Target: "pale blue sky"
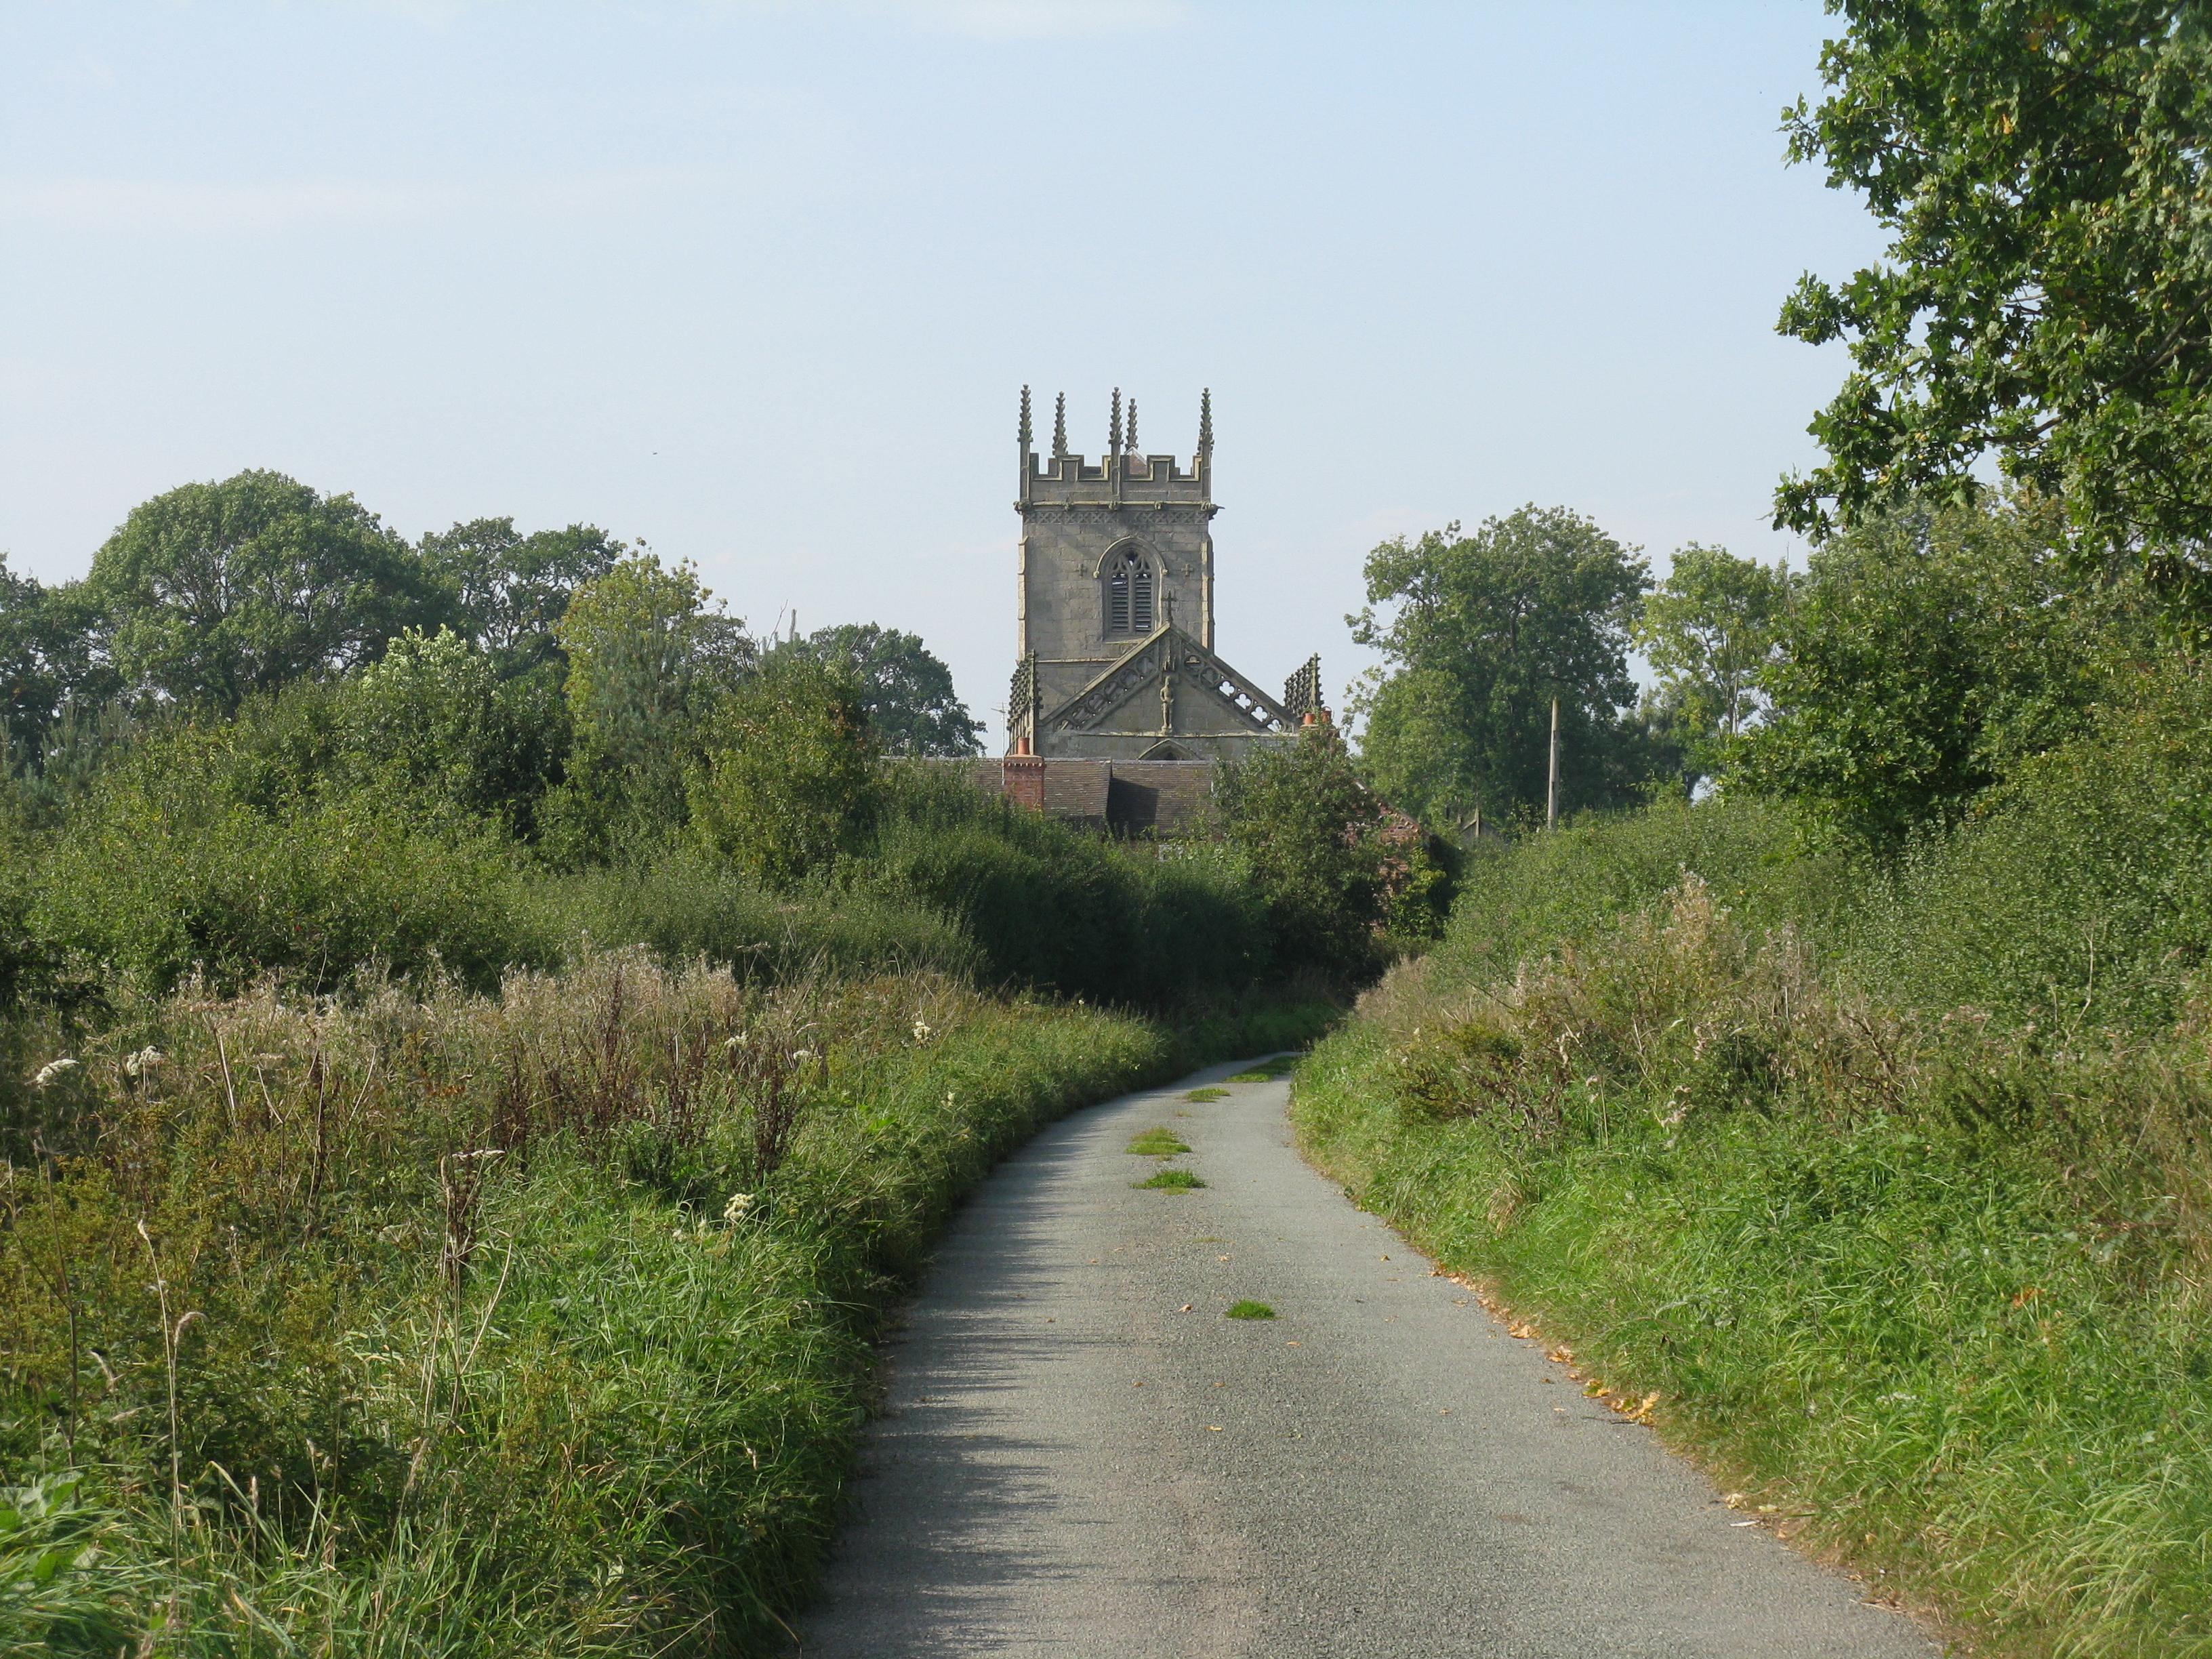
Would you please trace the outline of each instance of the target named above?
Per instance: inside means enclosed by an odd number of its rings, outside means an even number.
[[[1802,425],[1842,374],[1841,359],[1774,336],[1775,310],[1799,271],[1847,272],[1877,246],[1858,204],[1783,161],[1778,110],[1815,81],[1826,20],[1816,4],[1260,5],[1192,0],[819,0],[809,4],[40,4],[0,5],[0,549],[42,579],[74,577],[132,504],[174,483],[265,465],[358,497],[408,536],[487,514],[534,527],[584,519],[690,560],[750,623],[874,620],[921,632],[994,727],[1012,657],[1016,392],[1069,392],[1075,447],[1102,449],[1111,387],[1139,398],[1146,448],[1189,450],[1201,385],[1216,399],[1219,639],[1230,659],[1269,686],[1317,648],[1333,690],[1358,668],[1342,618],[1361,602],[1360,557],[1381,537],[1541,502],[1571,505],[1655,556],[1693,538],[1771,558],[1788,547],[1765,523],[1777,473],[1812,456]]]

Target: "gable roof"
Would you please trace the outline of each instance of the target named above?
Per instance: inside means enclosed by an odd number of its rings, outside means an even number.
[[[1096,676],[1079,691],[1045,714],[1043,728],[1077,731],[1096,729],[1110,714],[1169,670],[1206,690],[1255,735],[1273,735],[1295,731],[1297,723],[1286,709],[1198,641],[1171,623],[1164,623]]]

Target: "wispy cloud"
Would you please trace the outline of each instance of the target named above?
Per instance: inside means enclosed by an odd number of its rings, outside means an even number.
[[[713,179],[692,169],[622,169],[477,183],[426,180],[322,179],[220,181],[76,177],[0,179],[0,222],[64,228],[185,234],[266,232],[322,226],[343,228],[390,225],[471,211],[507,210],[570,216],[620,210],[653,191],[709,186]]]

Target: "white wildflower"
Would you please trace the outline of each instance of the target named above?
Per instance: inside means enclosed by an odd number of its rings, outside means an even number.
[[[801,1048],[793,1053],[792,1059],[793,1064],[804,1066],[814,1059],[813,1050]]]
[[[38,1072],[33,1081],[33,1086],[41,1089],[46,1088],[69,1073],[77,1068],[79,1063],[72,1058],[64,1056],[49,1062]]]
[[[923,1018],[918,1018],[914,1021],[912,1030],[915,1042],[918,1044],[926,1044],[930,1039],[933,1034],[933,1030]]]
[[[166,1057],[159,1048],[151,1045],[126,1055],[123,1062],[125,1072],[130,1077],[137,1078],[164,1062]]]
[[[744,1218],[754,1203],[754,1194],[738,1191],[732,1194],[724,1209],[723,1218],[725,1222],[733,1225]]]

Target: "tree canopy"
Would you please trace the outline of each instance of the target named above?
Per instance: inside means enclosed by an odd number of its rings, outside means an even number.
[[[1463,536],[1456,524],[1412,541],[1401,537],[1376,546],[1365,562],[1368,606],[1352,620],[1355,638],[1384,658],[1354,702],[1365,720],[1362,758],[1377,789],[1397,807],[1435,823],[1461,821],[1478,809],[1494,820],[1544,809],[1552,698],[1560,701],[1562,788],[1567,803],[1583,808],[1619,801],[1643,775],[1638,732],[1623,718],[1635,696],[1626,663],[1631,627],[1650,577],[1645,562],[1591,521],[1565,508],[1528,506]]]
[[[919,635],[870,623],[833,626],[776,647],[774,654],[801,654],[840,672],[852,681],[880,749],[891,756],[971,757],[981,753],[981,729],[957,695],[949,667],[926,647]]]
[[[1363,780],[1334,726],[1323,724],[1305,728],[1292,748],[1260,750],[1241,763],[1220,768],[1215,796],[1226,838],[1242,856],[1273,914],[1282,947],[1298,957],[1361,968],[1373,960],[1376,927],[1388,896],[1383,862],[1388,851],[1377,839],[1389,815]]]
[[[1977,793],[2081,728],[2124,622],[2122,592],[2075,590],[2063,579],[2059,518],[2047,505],[1996,508],[1913,508],[1866,520],[1816,550],[1760,684],[1773,705],[1769,719],[1746,740],[1732,779],[1757,793],[1794,801],[1856,845],[1885,856],[1899,850],[1917,830],[1955,821]]]
[[[482,518],[423,536],[421,554],[431,572],[447,584],[454,596],[456,627],[483,648],[505,673],[524,672],[557,652],[556,631],[574,591],[608,573],[629,550],[594,526],[582,525],[522,534],[510,518]]]
[[[556,816],[568,833],[587,843],[606,834],[617,818],[660,824],[683,822],[684,763],[702,721],[751,665],[755,651],[738,619],[726,615],[688,563],[664,566],[657,556],[644,552],[626,558],[572,595],[556,631],[568,663],[565,691],[574,736],[568,799]]]
[[[1781,331],[1813,343],[1847,339],[1854,370],[1809,428],[1827,450],[1826,463],[1778,490],[1777,524],[1818,535],[1918,494],[1964,504],[1981,489],[1972,469],[1992,454],[2005,474],[2066,501],[2081,560],[2136,557],[2184,623],[2212,626],[2212,6],[2185,0],[1829,0],[1849,22],[1821,57],[1826,96],[1786,112],[1791,158],[1823,164],[1831,185],[1858,189],[1891,237],[1887,259],[1834,286],[1808,274],[1782,311]]]
[[[138,506],[95,555],[87,586],[117,672],[127,690],[228,714],[252,693],[273,691],[293,680],[344,671],[372,659],[404,627],[436,623],[447,598],[409,544],[348,495],[328,496],[274,471],[248,471],[219,483],[187,484]]]
[[[11,748],[21,757],[35,757],[43,749],[47,732],[73,699],[105,696],[110,678],[93,652],[88,603],[81,583],[50,587],[9,570],[4,555],[0,555],[0,749]]]
[[[1785,564],[1766,566],[1716,548],[1691,544],[1675,552],[1668,575],[1644,600],[1633,636],[1657,678],[1655,706],[1682,745],[1686,781],[1691,785],[1717,774],[1730,745],[1763,706],[1758,685],[1792,592],[1793,580]]]
[[[878,750],[853,680],[830,665],[789,653],[773,657],[719,706],[689,780],[691,832],[706,848],[773,884],[788,884],[857,849],[875,811]]]

